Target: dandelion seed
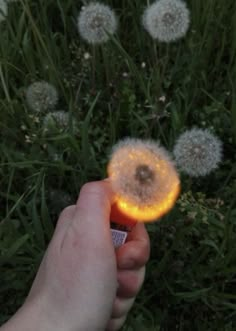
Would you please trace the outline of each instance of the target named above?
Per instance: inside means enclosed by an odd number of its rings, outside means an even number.
[[[0,22],[4,21],[7,15],[8,11],[8,9],[7,4],[5,0],[0,0]]]
[[[105,42],[109,40],[109,34],[113,34],[116,32],[118,24],[117,19],[114,12],[110,8],[109,6],[96,2],[92,2],[83,8],[80,13],[78,17],[78,29],[81,36],[84,39],[89,43],[94,44],[99,44]]]
[[[58,110],[60,111],[56,111],[48,113],[44,118],[43,125],[45,131],[50,131],[54,129],[60,129],[64,131],[65,130],[69,128],[70,120],[70,115],[69,113],[62,110]],[[74,118],[72,118],[72,125],[74,129],[76,126],[76,122]]]
[[[190,16],[189,11],[185,3],[181,0],[157,0],[145,10],[142,19],[143,27],[148,31],[152,38],[157,39],[163,42],[169,42],[174,41],[184,36],[188,29],[190,21]]]
[[[193,177],[204,176],[208,174],[213,170],[217,168],[222,158],[222,143],[216,136],[211,133],[206,129],[194,128],[183,133],[178,139],[175,144],[173,152],[175,157],[176,163],[182,171],[189,175]]]
[[[56,106],[58,99],[58,95],[57,91],[54,86],[44,81],[40,81],[32,84],[27,88],[26,95],[26,100],[28,105],[33,111],[38,112],[44,112],[50,110],[51,110]]]
[[[108,168],[108,173],[113,189],[117,196],[117,204],[124,214],[138,220],[147,221],[153,220],[160,217],[172,207],[178,195],[180,186],[179,179],[172,162],[166,150],[153,141],[145,141],[138,139],[128,138],[115,145]]]

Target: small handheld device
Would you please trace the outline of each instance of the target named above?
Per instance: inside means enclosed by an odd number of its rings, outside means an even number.
[[[111,212],[110,216],[111,222],[111,228],[112,240],[115,248],[117,248],[124,244],[126,240],[128,234],[136,224],[138,222],[137,221],[121,213],[116,203],[114,203],[111,208]]]

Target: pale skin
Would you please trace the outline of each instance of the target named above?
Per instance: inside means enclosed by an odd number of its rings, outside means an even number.
[[[110,232],[110,223],[109,219],[111,206],[114,201],[114,196],[108,179],[103,181],[88,183],[82,187],[77,203],[64,209],[60,216],[52,239],[45,254],[29,294],[24,304],[8,322],[1,327],[0,331],[92,331],[117,331],[122,327],[144,281],[145,267],[149,257],[150,247],[148,235],[143,224],[137,224],[129,235],[126,243],[116,250],[114,250]]]

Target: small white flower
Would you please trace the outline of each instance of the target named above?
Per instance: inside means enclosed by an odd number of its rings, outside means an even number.
[[[90,53],[86,52],[85,54],[84,52],[84,58],[85,60],[89,60],[91,57]]]
[[[96,2],[92,2],[83,8],[80,13],[78,17],[78,29],[81,36],[84,39],[89,43],[94,44],[99,44],[108,41],[109,37],[109,34],[113,34],[116,32],[118,24],[117,19],[114,12],[110,8],[109,6]]]
[[[183,133],[178,139],[174,147],[173,153],[175,157],[176,163],[182,171],[193,177],[204,176],[208,174],[213,170],[217,168],[222,158],[222,143],[216,136],[211,133],[206,129],[194,128]]]
[[[157,39],[163,42],[170,42],[180,38],[184,36],[188,29],[190,21],[190,16],[189,11],[185,3],[181,0],[156,0],[153,4],[146,8],[142,18],[142,22],[144,27],[149,33],[153,39]]]
[[[51,110],[56,106],[58,99],[58,95],[57,91],[54,86],[44,81],[40,81],[32,84],[27,88],[26,93],[26,100],[28,105],[33,111],[38,112],[44,112],[50,110]]]
[[[165,103],[166,99],[166,96],[164,95],[158,98],[160,99],[157,99],[161,102]]]

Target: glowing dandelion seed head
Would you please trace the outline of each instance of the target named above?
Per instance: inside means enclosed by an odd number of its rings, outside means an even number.
[[[116,145],[111,156],[111,160],[108,166],[108,174],[112,184],[114,191],[117,195],[118,205],[126,215],[134,217],[136,219],[145,221],[152,220],[162,215],[172,207],[179,192],[179,179],[172,162],[166,150],[153,141],[143,141],[143,140],[127,138]]]

